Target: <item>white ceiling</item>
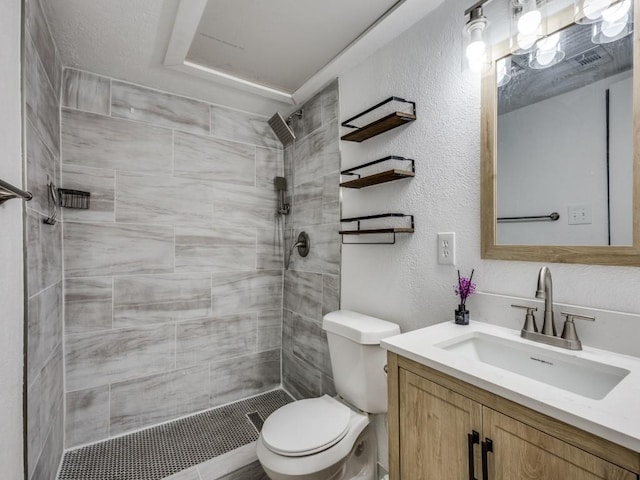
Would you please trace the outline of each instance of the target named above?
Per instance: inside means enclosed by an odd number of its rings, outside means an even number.
[[[308,0],[209,0],[167,0],[41,0],[65,65],[234,108],[268,115],[293,108],[290,104],[302,102],[329,81],[354,66],[418,21],[445,0],[325,0],[321,2]],[[181,36],[184,61],[171,69],[164,63],[174,41],[172,35],[180,40]],[[191,9],[191,30],[178,27],[179,12]],[[283,91],[277,95],[249,86],[250,81]],[[396,8],[378,24],[367,30],[379,17],[396,4]],[[195,33],[201,16],[203,20],[199,31],[217,39],[213,41]],[[212,75],[205,67],[212,67],[222,73]],[[194,68],[193,63],[205,63],[204,67]]]
[[[188,60],[247,80],[292,94],[331,60],[366,31],[396,4],[399,0],[325,0],[321,1],[303,0],[209,0],[202,16],[187,56]]]

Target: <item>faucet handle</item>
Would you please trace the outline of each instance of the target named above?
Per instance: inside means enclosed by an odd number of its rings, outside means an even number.
[[[561,312],[562,316],[566,317],[566,318],[561,338],[569,340],[579,341],[576,330],[574,321],[575,319],[591,321],[595,321],[595,316],[588,316],[567,312]]]
[[[537,326],[535,322],[535,317],[533,312],[537,311],[537,307],[526,306],[526,305],[511,304],[511,308],[517,308],[526,310],[525,323],[522,329],[523,331],[534,332],[538,332]]]

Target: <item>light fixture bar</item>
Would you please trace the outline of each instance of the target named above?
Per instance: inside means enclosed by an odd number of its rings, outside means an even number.
[[[494,0],[479,0],[474,4],[470,7],[465,10],[465,16],[468,15],[474,10],[480,7],[482,7],[492,2]]]

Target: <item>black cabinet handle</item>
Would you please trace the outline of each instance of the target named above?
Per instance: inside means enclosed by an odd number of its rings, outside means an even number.
[[[469,480],[477,480],[475,477],[474,452],[474,445],[480,443],[480,436],[478,432],[472,431],[473,432],[468,434],[468,454],[469,476]]]
[[[488,471],[488,452],[493,452],[493,443],[491,439],[485,437],[485,441],[481,443],[482,455],[482,466],[483,480],[489,480]]]

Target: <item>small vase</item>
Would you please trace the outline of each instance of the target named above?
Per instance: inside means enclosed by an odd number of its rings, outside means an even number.
[[[465,305],[461,304],[460,303],[458,307],[455,311],[455,323],[461,325],[468,325],[469,323],[469,311],[467,310]]]

